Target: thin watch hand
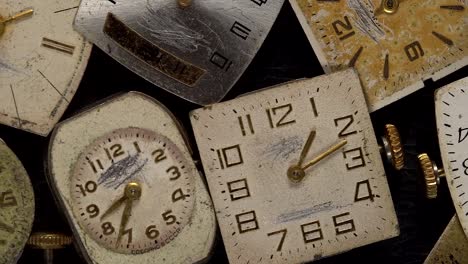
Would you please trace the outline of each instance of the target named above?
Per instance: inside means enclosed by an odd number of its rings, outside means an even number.
[[[304,160],[315,138],[316,132],[315,130],[311,130],[309,135],[300,155],[299,162],[298,160],[297,166],[302,166]]]
[[[131,215],[132,207],[133,203],[133,199],[130,199],[130,198],[126,200],[124,210],[122,214],[121,223],[119,229],[119,231],[117,241],[117,245],[120,245],[121,240],[123,236],[123,234],[128,223],[129,219]]]
[[[347,140],[343,140],[338,143],[334,145],[313,159],[304,166],[301,168],[304,170],[316,164],[342,147],[347,144]]]
[[[100,219],[101,221],[106,217],[113,213],[115,211],[128,199],[126,195],[124,194],[123,196],[116,201],[105,211],[103,215],[101,215]]]
[[[0,20],[0,23],[3,24],[19,19],[23,17],[32,15],[34,12],[34,10],[32,9],[27,9],[5,19],[4,20]]]

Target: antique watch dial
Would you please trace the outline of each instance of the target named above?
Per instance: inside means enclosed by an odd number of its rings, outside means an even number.
[[[71,26],[80,1],[76,0],[34,0],[30,1],[6,0],[0,0],[0,123],[42,135],[47,135],[62,115],[74,95],[79,84],[88,60],[91,49],[91,45],[82,38]]]
[[[21,163],[15,155],[6,145],[1,139],[0,142],[0,263],[5,264],[16,263],[25,245],[31,231],[32,225],[34,218],[34,196],[32,186],[27,173]]]
[[[146,95],[136,92],[131,92],[119,96],[115,96],[69,119],[59,123],[52,134],[49,150],[49,183],[72,228],[77,246],[88,263],[139,264],[164,263],[201,263],[209,258],[216,235],[216,222],[213,208],[208,192],[191,156],[191,151],[179,124],[168,110],[156,100]]]
[[[359,80],[353,69],[326,76],[292,82],[191,112],[191,119],[210,190],[230,263],[301,263],[332,255],[398,235],[399,229],[385,174]]]
[[[344,0],[338,1],[302,0],[290,0],[293,7],[326,73],[349,67],[355,67],[359,73],[371,112],[425,86],[422,81],[431,78],[438,79],[468,64],[468,39],[466,1],[452,0],[433,0],[413,1],[391,0]]]
[[[254,57],[270,30],[285,0],[188,0],[140,0],[126,1],[112,0],[106,1],[82,0],[75,21],[75,28],[89,40],[123,65],[158,86],[176,95],[196,103],[205,105],[220,101],[236,82]]]
[[[188,171],[188,165],[177,146],[165,137],[145,129],[135,128],[128,128],[113,131],[92,143],[77,161],[71,181],[71,193],[74,213],[83,228],[96,240],[104,246],[119,252],[135,254],[162,247],[176,237],[189,221],[192,214],[194,199],[194,181]],[[132,190],[140,193],[133,201],[127,196],[126,192],[131,184],[138,187]]]
[[[436,107],[436,115],[440,148],[445,174],[454,205],[461,224],[465,232],[468,236],[468,173],[468,77],[445,86],[437,91],[435,103]]]
[[[456,215],[454,216],[449,223],[423,264],[436,264],[451,263],[455,264],[468,263],[468,239],[465,234]]]

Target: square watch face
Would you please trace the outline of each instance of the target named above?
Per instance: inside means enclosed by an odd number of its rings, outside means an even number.
[[[358,76],[352,69],[326,76],[301,80],[270,88],[229,101],[196,110],[191,113],[191,120],[230,263],[297,263],[315,260],[399,235],[398,224],[375,136]]]

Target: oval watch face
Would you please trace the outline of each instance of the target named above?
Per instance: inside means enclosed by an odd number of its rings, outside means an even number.
[[[144,253],[154,249],[160,248],[169,243],[178,235],[191,218],[194,201],[194,180],[188,172],[189,167],[178,147],[165,137],[145,129],[132,128],[116,130],[94,141],[80,156],[75,166],[71,181],[72,209],[82,228],[95,240],[107,249],[126,254],[133,254]]]
[[[10,149],[0,139],[0,263],[15,263],[25,245],[30,233],[34,217],[34,196],[32,186],[25,170],[21,163]]]
[[[76,0],[35,0],[29,1],[19,0],[0,0],[0,123],[42,135],[47,135],[62,115],[76,91],[88,60],[91,49],[91,45],[73,29],[72,23],[80,1]]]
[[[448,85],[436,92],[436,113],[439,141],[443,163],[448,185],[459,219],[468,237],[468,103],[468,78],[463,79]]]
[[[425,0],[421,1],[389,0],[290,0],[316,53],[324,68],[328,72],[354,66],[359,73],[371,112],[423,87],[423,81],[430,78],[438,79],[467,64],[468,60],[468,30],[466,24],[467,11],[463,0]]]

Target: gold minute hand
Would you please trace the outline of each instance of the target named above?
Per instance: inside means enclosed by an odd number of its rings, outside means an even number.
[[[116,244],[119,245],[124,234],[125,230],[126,227],[130,218],[133,204],[133,199],[127,199],[126,201],[124,210],[122,214],[121,223],[119,229],[118,237],[117,240]]]
[[[16,20],[23,17],[32,15],[34,12],[34,10],[32,9],[27,9],[7,18],[3,20],[0,20],[0,23],[4,24],[5,23],[12,22],[10,21]]]
[[[304,166],[301,168],[304,170],[314,165],[325,158],[344,146],[345,145],[347,144],[347,140],[343,140],[331,147],[327,150],[313,159]]]

